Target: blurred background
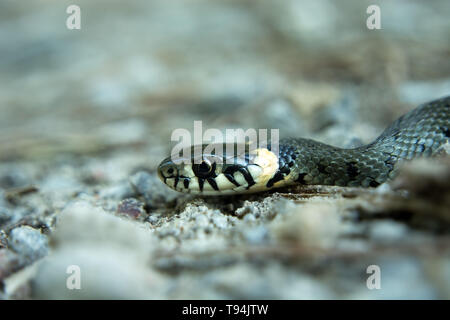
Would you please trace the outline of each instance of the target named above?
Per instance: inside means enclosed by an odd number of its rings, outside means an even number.
[[[124,5],[121,1],[56,1],[1,1],[0,62],[1,76],[1,159],[5,160],[36,155],[49,156],[63,152],[83,154],[87,151],[144,148],[151,154],[161,151],[153,148],[169,145],[171,131],[176,128],[192,128],[194,120],[203,120],[208,127],[245,127],[281,128],[284,135],[305,135],[310,131],[327,129],[339,120],[350,126],[357,126],[357,120],[384,127],[393,118],[419,103],[448,93],[450,72],[449,52],[450,30],[448,1],[378,1],[381,11],[381,30],[368,30],[366,25],[368,1],[243,1],[191,1],[131,1]],[[66,25],[66,9],[72,3],[81,7],[81,30],[67,30]],[[343,115],[322,114],[329,107],[346,109]],[[379,132],[370,131],[363,138],[370,139]]]
[[[1,0],[0,5],[0,181],[2,199],[0,203],[0,279],[4,280],[48,254],[57,215],[75,201],[84,201],[107,212],[130,214],[156,235],[152,250],[178,254],[212,248],[232,249],[243,244],[265,244],[271,237],[270,214],[256,222],[243,219],[244,200],[236,201],[236,207],[227,208],[222,204],[182,198],[166,189],[155,177],[156,165],[171,152],[171,132],[179,127],[193,130],[193,120],[203,120],[203,128],[280,128],[280,137],[293,136],[311,137],[340,147],[350,147],[371,141],[395,118],[421,103],[450,94],[450,4],[447,0],[415,1],[248,0],[102,1]],[[352,298],[449,297],[449,286],[436,288],[436,283],[449,281],[449,259],[436,263],[448,271],[435,277],[435,285],[422,278],[422,266],[408,254],[405,260],[387,263],[393,280],[404,275],[418,281],[413,291],[400,280],[388,293],[375,293],[366,289],[363,282],[330,284],[326,278],[347,279],[343,274],[347,261],[314,281],[311,266],[298,269],[279,265],[277,260],[260,272],[266,283],[247,275],[254,267],[241,262],[221,273],[215,269],[231,265],[226,253],[217,262],[215,256],[204,266],[185,261],[159,260],[157,268],[164,276],[154,275],[160,286],[150,294],[124,291],[118,298]],[[25,277],[20,286],[9,285],[4,297],[73,298],[64,291],[54,291],[50,278],[61,259],[40,274]],[[180,231],[180,212],[190,217],[202,215],[225,222],[198,227],[201,223],[193,219],[194,235]],[[81,7],[81,30],[66,29],[67,8],[71,3]],[[366,8],[372,4],[380,5],[381,30],[368,30]],[[401,237],[405,225],[386,226],[388,233]],[[136,197],[140,202],[131,210],[120,201]],[[99,290],[88,297],[109,297],[111,290]],[[80,256],[89,256],[90,243],[80,250]],[[248,278],[255,282],[242,289],[241,280]],[[146,260],[141,266],[146,271],[151,263]],[[358,277],[364,277],[364,269],[357,269]],[[130,189],[129,176],[137,180]],[[290,205],[283,202],[270,210]],[[143,169],[149,176],[136,176]],[[33,292],[29,284],[38,281]],[[144,180],[154,184],[141,186]]]

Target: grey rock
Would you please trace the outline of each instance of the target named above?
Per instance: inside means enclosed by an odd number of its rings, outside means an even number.
[[[246,241],[251,244],[256,245],[260,245],[267,241],[268,237],[268,229],[264,226],[262,225],[251,228],[246,229],[248,230],[243,231],[243,235]]]
[[[140,171],[130,177],[130,182],[137,194],[143,197],[147,205],[150,209],[159,207],[166,206],[168,202],[175,200],[176,198],[180,196],[177,192],[171,190],[163,185],[163,184],[155,174],[151,174],[144,171]]]
[[[40,231],[35,229],[28,226],[22,226],[12,230],[9,235],[8,245],[17,253],[23,257],[27,261],[31,263],[41,258],[45,257],[48,253],[49,249],[47,236],[43,235]]]

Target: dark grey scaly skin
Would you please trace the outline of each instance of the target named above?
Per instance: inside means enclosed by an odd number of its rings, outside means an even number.
[[[286,139],[280,141],[279,150],[279,169],[273,177],[267,184],[268,188],[272,187],[275,182],[287,179],[303,184],[374,187],[384,182],[395,175],[396,164],[401,160],[409,160],[417,157],[434,155],[439,147],[449,142],[450,134],[450,96],[421,105],[397,120],[390,126],[373,142],[367,145],[351,149],[342,149],[312,140],[306,139]]]

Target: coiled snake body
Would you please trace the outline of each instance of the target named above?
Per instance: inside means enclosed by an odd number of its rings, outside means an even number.
[[[194,156],[182,163],[176,163],[169,157],[162,161],[158,168],[158,174],[162,181],[170,187],[180,192],[199,193],[210,195],[217,195],[256,192],[294,184],[300,184],[375,187],[395,176],[398,162],[424,156],[433,156],[439,148],[450,141],[450,96],[423,104],[399,118],[371,143],[357,148],[345,149],[335,147],[309,139],[295,138],[280,140],[277,155],[272,151],[270,146],[250,151],[246,148],[243,154],[236,154],[231,160],[225,154],[219,158],[214,152],[205,152],[206,145],[201,147],[200,160],[195,162]]]

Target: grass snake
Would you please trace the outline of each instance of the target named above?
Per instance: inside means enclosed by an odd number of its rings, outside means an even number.
[[[277,154],[271,151],[271,147],[252,149],[245,148],[242,154],[237,154],[230,160],[226,153],[219,157],[215,152],[205,152],[207,145],[201,145],[200,161],[194,161],[194,151],[192,157],[183,163],[175,163],[170,156],[163,160],[158,168],[158,175],[165,184],[176,191],[209,195],[222,195],[266,191],[271,189],[295,184],[312,185],[329,185],[363,187],[374,187],[394,177],[400,162],[419,157],[436,155],[439,148],[450,141],[450,95],[421,105],[396,120],[374,141],[366,145],[349,149],[339,148],[309,139],[291,138],[280,140]],[[235,150],[239,149],[235,145],[231,146]]]

